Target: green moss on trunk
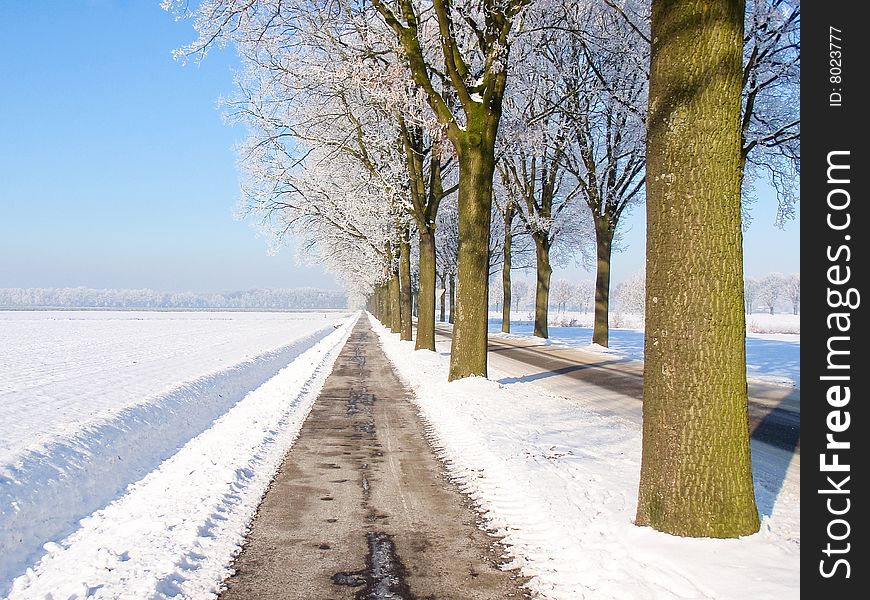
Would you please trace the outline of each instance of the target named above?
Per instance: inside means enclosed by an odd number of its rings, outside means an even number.
[[[484,142],[470,135],[467,143],[461,147],[459,154],[458,226],[459,241],[458,252],[457,312],[454,323],[449,374],[450,380],[476,375],[487,376],[487,348],[489,249],[493,176],[495,161],[492,140]]]
[[[421,232],[419,236],[419,281],[420,289],[419,293],[416,349],[435,350],[435,296],[436,266],[435,243],[434,236],[428,232]]]
[[[411,284],[410,245],[409,232],[407,227],[403,229],[400,245],[399,280],[400,284],[400,339],[404,341],[411,341],[413,328],[412,316],[413,308],[413,296]]]
[[[550,243],[545,234],[534,236],[536,255],[536,285],[534,335],[543,338],[548,338],[548,307],[550,282],[552,271],[549,256]]]
[[[636,523],[681,536],[735,537],[757,532],[759,523],[751,475],[746,379],[740,203],[740,135],[743,2],[733,0],[653,0],[647,165],[647,273],[643,449]]]
[[[504,237],[502,279],[503,298],[501,331],[504,333],[510,333],[510,327],[512,295],[511,283],[512,251],[512,223],[515,213],[513,202],[508,202],[504,215]]]
[[[609,219],[605,216],[595,218],[596,244],[596,273],[594,319],[593,342],[605,347],[609,347],[609,310],[612,246],[614,231],[609,225]]]

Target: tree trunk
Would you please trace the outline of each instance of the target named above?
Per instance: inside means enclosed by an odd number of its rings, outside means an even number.
[[[390,327],[392,333],[401,333],[401,290],[398,269],[394,267],[391,272],[391,276],[389,281]]]
[[[456,279],[455,275],[452,271],[449,275],[449,310],[448,323],[453,324],[455,319],[456,289]]]
[[[733,537],[755,533],[760,528],[751,474],[745,358],[745,318],[743,308],[742,238],[740,216],[740,160],[741,70],[743,35],[743,2],[739,0],[653,0],[652,11],[652,46],[649,99],[647,163],[647,290],[643,414],[643,451],[636,523],[681,536]]]
[[[451,347],[450,366],[448,380],[453,380],[469,376],[487,376],[487,346],[489,267],[489,246],[491,218],[492,188],[495,162],[493,144],[482,140],[480,136],[468,135],[469,141],[459,148],[458,226],[457,307]]]
[[[595,216],[596,247],[597,261],[596,272],[593,343],[609,348],[609,302],[611,278],[610,273],[614,228],[609,225],[610,219],[606,216]]]
[[[391,306],[389,291],[389,282],[381,284],[379,292],[380,314],[381,315],[380,320],[385,327],[391,327],[392,323],[390,312]]]
[[[409,232],[407,226],[402,233],[402,238],[400,244],[400,266],[399,271],[401,302],[400,339],[404,341],[411,341],[413,326],[412,320],[413,306],[413,296],[411,284],[410,245]]]
[[[447,292],[447,276],[446,272],[440,274],[441,287],[443,291],[441,295],[440,302],[440,317],[439,319],[442,323],[446,321],[446,314]]]
[[[511,304],[512,300],[511,295],[511,274],[512,258],[511,254],[512,246],[512,223],[514,212],[511,204],[509,203],[505,210],[504,223],[505,228],[503,254],[502,282],[503,292],[502,319],[501,331],[505,333],[510,333]]]
[[[435,350],[435,283],[436,279],[435,244],[434,235],[427,231],[419,231],[419,275],[420,289],[418,299],[418,312],[416,349]],[[443,299],[442,301],[442,321],[443,317]]]
[[[552,272],[549,256],[550,242],[544,235],[533,236],[535,244],[536,256],[536,282],[534,336],[548,339],[548,310],[550,281]]]

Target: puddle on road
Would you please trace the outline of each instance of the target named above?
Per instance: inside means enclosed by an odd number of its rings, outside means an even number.
[[[368,551],[365,570],[351,572],[340,572],[333,575],[332,580],[335,585],[341,585],[353,587],[365,586],[355,594],[355,600],[415,600],[405,580],[406,570],[398,557],[392,537],[382,532],[367,533]]]

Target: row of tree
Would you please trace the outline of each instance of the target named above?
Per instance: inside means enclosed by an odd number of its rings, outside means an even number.
[[[573,311],[587,313],[595,309],[595,282],[591,280],[572,281],[564,278],[552,280],[549,296],[549,312],[551,317],[554,310],[558,313]],[[644,310],[645,281],[642,272],[615,285],[610,295],[610,310],[642,314]],[[533,315],[536,310],[535,283],[513,277],[511,283],[511,304],[515,311],[531,310]],[[490,285],[490,310],[501,311],[503,299],[502,283],[497,280]],[[509,333],[510,322],[503,322],[502,331]]]
[[[774,271],[760,278],[744,277],[745,310],[747,314],[753,314],[758,308],[773,314],[782,308],[797,316],[800,311],[800,273],[787,275]],[[550,309],[563,313],[570,310],[586,313],[595,306],[595,282],[587,280],[573,281],[561,278],[552,282],[549,295]],[[643,315],[645,308],[645,274],[641,272],[615,285],[611,295],[611,306],[619,311]],[[533,287],[526,279],[513,278],[511,282],[511,295],[513,307],[517,310],[535,310]],[[490,309],[500,311],[503,295],[500,281],[494,280],[490,287]],[[510,322],[504,322],[503,332],[509,332]]]
[[[746,403],[740,191],[749,198],[754,178],[765,173],[779,192],[782,219],[792,212],[799,160],[799,3],[785,0],[627,0],[593,2],[540,0],[205,0],[190,14],[187,0],[163,0],[183,16],[194,16],[199,38],[179,55],[203,57],[214,44],[233,43],[245,64],[227,115],[248,125],[250,135],[241,152],[245,206],[279,242],[288,233],[302,239],[302,247],[342,278],[351,292],[408,341],[414,337],[411,316],[417,289],[416,348],[434,349],[435,292],[439,277],[455,305],[449,379],[486,374],[489,277],[502,267],[503,304],[509,318],[512,264],[516,253],[533,253],[536,272],[536,335],[546,336],[552,262],[572,259],[596,264],[595,341],[606,346],[611,253],[618,244],[620,219],[645,195],[647,200],[647,340],[643,468],[637,522],[686,535],[739,535],[758,528],[749,467]]]
[[[785,303],[794,316],[800,313],[800,273],[795,273],[790,275],[774,272],[760,278],[746,277],[744,283],[746,312],[752,314],[759,305],[767,309],[771,315]]]
[[[95,289],[83,287],[68,288],[0,288],[0,308],[102,308],[187,309],[330,309],[347,308],[346,294],[342,291],[307,288],[277,289],[257,289],[219,293],[163,292],[147,289]]]

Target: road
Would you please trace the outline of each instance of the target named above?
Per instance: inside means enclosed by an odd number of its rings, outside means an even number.
[[[298,437],[262,501],[245,544],[234,564],[235,574],[226,581],[220,600],[362,600],[432,598],[443,600],[503,600],[528,598],[523,579],[516,571],[500,569],[504,547],[478,527],[478,517],[471,503],[450,480],[429,446],[410,391],[400,380],[381,348],[365,316],[355,326]]]
[[[534,382],[552,392],[570,399],[575,398],[591,404],[598,410],[637,422],[641,421],[643,381],[643,362],[609,356],[575,348],[546,345],[534,339],[521,339],[490,336],[489,351],[490,378],[506,384],[519,381]],[[750,382],[748,388],[750,398],[749,413],[752,439],[783,452],[799,455],[800,421],[800,389]],[[435,329],[442,342],[451,339],[451,329],[439,323]]]

